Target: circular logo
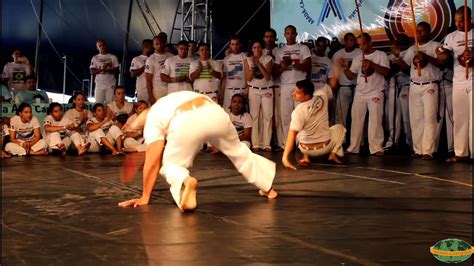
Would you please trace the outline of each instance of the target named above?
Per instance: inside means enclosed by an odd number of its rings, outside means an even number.
[[[453,0],[433,0],[429,1],[413,1],[415,15],[417,22],[426,21],[431,25],[432,39],[435,40],[439,40],[443,39],[448,31],[448,28],[454,23],[454,15],[456,8]],[[400,34],[405,34],[410,37],[414,37],[411,9],[409,2],[405,0],[390,0],[387,7],[385,15],[385,29],[387,34],[391,40],[396,40]]]
[[[462,240],[456,239],[446,239],[438,242],[430,248],[430,251],[436,259],[442,262],[449,263],[460,263],[465,261],[471,257],[473,250],[471,246],[466,242]]]

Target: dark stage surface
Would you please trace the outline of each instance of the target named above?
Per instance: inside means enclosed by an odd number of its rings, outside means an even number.
[[[290,171],[278,166],[275,187],[279,193],[279,198],[270,201],[258,196],[257,189],[244,180],[223,155],[213,155],[202,153],[197,158],[191,172],[199,179],[198,208],[194,213],[184,214],[174,205],[165,180],[159,177],[151,205],[138,208],[119,208],[116,203],[141,194],[141,168],[129,184],[124,184],[123,166],[133,174],[144,155],[139,154],[116,157],[105,155],[70,156],[66,158],[54,157],[15,158],[2,160],[2,265],[225,265],[248,264],[262,265],[279,264],[334,265],[445,265],[430,255],[429,248],[437,242],[447,238],[459,238],[473,245],[472,165],[465,163],[449,165],[441,161],[426,161],[397,156],[373,157],[349,156],[347,165],[340,166],[314,162],[309,168]],[[261,153],[279,162],[282,153]]]

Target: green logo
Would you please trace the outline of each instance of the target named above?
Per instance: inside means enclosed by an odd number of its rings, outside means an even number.
[[[468,243],[462,240],[456,239],[446,239],[438,242],[430,248],[430,252],[432,253],[435,258],[442,262],[447,263],[460,263],[465,261],[470,258],[474,250]]]

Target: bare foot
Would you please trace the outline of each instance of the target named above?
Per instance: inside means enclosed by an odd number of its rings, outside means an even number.
[[[447,160],[448,163],[454,163],[463,161],[467,161],[468,159],[468,157],[463,157],[455,156],[453,157],[452,157],[448,159]]]
[[[341,162],[338,157],[335,153],[330,153],[329,157],[328,158],[329,161],[332,161],[338,164],[342,164],[342,160]]]
[[[10,154],[2,150],[1,157],[0,158],[9,158],[12,156]]]
[[[30,149],[30,153],[28,154],[32,155],[36,155],[41,156],[48,155],[48,151],[44,149],[40,150],[35,152],[31,150]]]
[[[196,193],[197,195],[197,180],[193,177],[187,177],[184,181],[183,183],[184,189],[182,196],[181,203],[181,210],[184,211],[190,211],[194,210],[197,206]]]
[[[272,188],[269,190],[271,191],[265,192],[261,190],[259,190],[259,195],[265,197],[267,197],[269,199],[275,199],[278,195],[278,193]]]
[[[298,164],[302,167],[308,167],[310,165],[310,161],[305,159],[302,159],[298,161]]]
[[[91,144],[89,143],[88,143],[83,146],[81,145],[77,147],[78,155],[79,156],[80,156],[87,152]]]

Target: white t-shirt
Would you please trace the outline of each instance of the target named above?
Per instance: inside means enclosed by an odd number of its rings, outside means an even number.
[[[68,110],[64,115],[64,117],[66,117],[75,123],[75,125],[82,128],[83,132],[86,132],[87,130],[86,125],[87,124],[82,122],[82,112],[77,111],[75,108]],[[87,119],[86,121],[92,118],[93,116],[92,112],[88,110],[84,110],[86,111]]]
[[[250,81],[248,81],[248,85],[256,87],[268,87],[273,85],[272,79],[268,80],[265,80],[265,79],[259,68],[254,65],[253,61],[253,57],[247,57],[246,59],[249,67],[250,69],[254,68],[254,78]],[[266,55],[262,55],[259,59],[260,62],[265,68],[269,62],[274,62],[272,61],[272,57]]]
[[[16,115],[10,119],[10,130],[15,132],[16,134],[16,139],[27,140],[32,140],[34,137],[34,129],[39,128],[40,128],[40,125],[38,119],[34,116],[32,116],[32,119],[28,122],[24,123],[18,115]]]
[[[231,112],[228,113],[231,121],[234,125],[239,136],[240,136],[244,133],[244,129],[248,128],[252,128],[252,119],[249,113],[245,113],[241,115],[235,115]]]
[[[207,97],[201,94],[189,91],[179,91],[168,95],[159,99],[150,109],[148,113],[144,128],[144,132],[145,144],[150,144],[156,141],[165,140],[168,128],[172,118],[174,117],[177,108],[184,103],[199,97]],[[209,98],[210,102],[212,100]]]
[[[396,83],[398,86],[399,87],[407,85],[411,84],[410,83],[410,75],[409,75],[404,72],[400,70],[399,72],[395,73],[393,77],[396,79]],[[395,60],[396,57],[391,53],[388,55],[389,61],[391,61]],[[400,56],[401,59],[403,59],[405,55],[407,50],[403,51],[401,51],[399,56]]]
[[[374,73],[367,77],[367,82],[365,82],[365,77],[361,70],[362,70],[362,53],[354,58],[351,66],[350,71],[357,74],[357,79],[356,92],[362,95],[368,96],[376,94],[384,90],[386,84],[384,76],[374,71]],[[381,51],[375,50],[374,52],[368,55],[364,55],[366,60],[370,60],[374,63],[379,65],[383,67],[389,68],[389,62],[388,57],[385,53]]]
[[[132,131],[139,130],[139,129],[137,129],[131,128],[132,123],[138,118],[138,114],[135,113],[128,118],[126,123],[122,129],[123,132],[128,132]],[[140,131],[141,134],[143,129],[140,129]]]
[[[114,101],[108,104],[107,103],[107,108],[111,110],[115,116],[122,114],[126,114],[130,115],[133,111],[133,104],[126,101],[125,100],[124,105],[120,110],[117,106],[116,102]]]
[[[464,37],[465,39],[465,33],[461,31],[457,30],[446,36],[443,47],[452,51],[454,55],[454,70],[453,83],[472,83],[472,68],[470,69],[468,78],[466,81],[465,73],[465,69],[459,62],[457,58],[464,52],[465,48]],[[472,51],[474,47],[474,42],[472,34],[473,29],[468,31],[468,46]]]
[[[119,67],[119,63],[117,57],[112,54],[108,53],[103,55],[102,54],[98,54],[92,57],[90,68],[102,69],[109,68],[107,69]],[[95,83],[103,85],[108,86],[112,89],[116,82],[115,75],[111,73],[100,73],[96,75],[95,76]]]
[[[348,53],[345,49],[341,49],[334,54],[332,58],[334,64],[336,64],[340,58],[344,58],[348,63],[350,68],[352,64],[353,59],[357,56],[361,55],[361,51],[359,48],[355,48],[353,51],[349,52]],[[341,74],[339,78],[339,83],[344,86],[347,86],[356,85],[356,79],[352,80],[349,80],[344,73],[341,73]]]
[[[107,122],[103,124],[100,128],[102,129],[105,134],[107,134],[108,131],[113,124],[114,123],[110,120],[107,121]],[[86,122],[86,125],[101,123],[96,119],[98,118],[94,117],[90,119]]]
[[[193,86],[194,90],[201,92],[213,92],[218,90],[219,84],[219,80],[212,76],[210,70],[206,65],[206,61],[202,61],[203,67],[199,77],[194,81]],[[214,70],[214,71],[222,73],[222,65],[218,62],[211,59],[210,58],[209,63]],[[190,75],[198,69],[200,60],[196,60],[191,62],[190,69]]]
[[[295,64],[301,64],[306,59],[311,57],[311,53],[309,49],[306,45],[300,44],[295,44],[291,45],[286,45],[278,49],[275,58],[275,63],[280,65],[284,57],[290,57],[291,61]],[[281,74],[280,78],[281,84],[295,84],[297,81],[306,79],[306,73],[303,71],[297,70],[291,65]]]
[[[333,64],[331,60],[326,56],[322,57],[318,56],[314,53],[311,57],[312,64],[311,79],[315,87],[315,89],[321,88],[323,85],[327,83],[327,79],[332,77],[333,75],[332,70]]]
[[[67,126],[73,123],[73,121],[68,118],[64,116],[63,117],[62,119],[58,121],[54,119],[51,115],[48,115],[44,120],[43,124],[46,126],[46,125],[57,126]],[[66,135],[68,130],[66,129],[58,131],[62,138],[63,137]],[[51,133],[45,130],[45,134],[47,135]]]
[[[290,130],[298,131],[297,139],[304,144],[312,144],[326,141],[330,139],[328,105],[328,98],[326,92],[325,94],[326,89],[322,89],[317,91],[311,100],[300,103],[296,106],[291,115]],[[327,83],[324,87],[328,87]]]
[[[167,83],[162,82],[160,76],[162,70],[164,66],[165,60],[173,56],[172,54],[168,53],[158,54],[160,53],[154,53],[146,60],[145,67],[145,73],[153,74],[153,88],[167,88]]]
[[[10,62],[5,65],[3,70],[2,77],[6,79],[7,77],[9,80],[9,86],[14,89],[26,89],[26,77],[31,74],[31,70],[29,65],[25,64],[19,64],[14,62]]]
[[[165,63],[161,73],[168,75],[172,78],[184,76],[189,76],[189,72],[190,66],[192,60],[188,57],[183,59],[177,55],[166,59]],[[187,86],[187,82],[181,82],[177,83],[168,83],[168,89],[174,91],[180,90],[182,88]]]
[[[246,57],[244,52],[237,54],[230,54],[224,58],[223,63],[223,71],[226,75],[226,79],[225,88],[246,88],[246,80],[244,70],[244,61]]]
[[[423,82],[438,81],[441,77],[441,72],[439,68],[429,63],[423,68],[421,70],[421,76],[418,75],[418,71],[413,63],[413,59],[416,54],[416,46],[412,45],[406,52],[403,59],[407,65],[411,66],[410,73],[411,80],[421,83]],[[436,49],[440,46],[440,43],[434,41],[430,41],[424,44],[419,44],[419,50],[432,57],[437,57],[436,53]]]
[[[146,61],[148,58],[148,56],[144,55],[140,55],[133,58],[131,63],[130,70],[136,70],[140,69],[145,66]],[[146,90],[146,81],[145,72],[144,72],[136,78],[136,90],[138,91],[142,91]]]

